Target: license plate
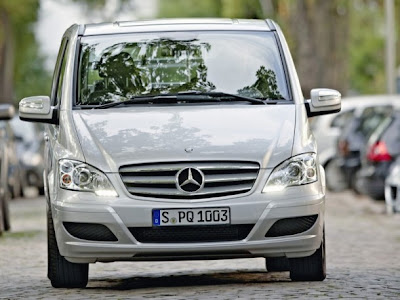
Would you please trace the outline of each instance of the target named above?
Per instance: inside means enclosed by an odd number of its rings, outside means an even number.
[[[198,209],[165,209],[153,210],[153,226],[169,226],[192,225],[211,225],[230,224],[230,208],[200,208]]]

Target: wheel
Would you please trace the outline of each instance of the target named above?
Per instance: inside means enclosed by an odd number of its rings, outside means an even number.
[[[266,268],[268,272],[279,272],[288,271],[290,270],[289,266],[289,262],[288,258],[284,257],[272,257],[270,258],[266,258]]]
[[[41,194],[41,196],[45,195],[45,191],[44,187],[38,187],[38,192],[40,196]]]
[[[4,216],[3,218],[4,214],[4,207],[3,209],[4,196],[1,195],[1,192],[0,194],[0,236],[3,234],[4,230]]]
[[[48,240],[48,277],[50,280],[53,287],[58,288],[83,288],[87,286],[88,280],[88,272],[89,268],[88,264],[77,264],[69,262],[62,256],[60,255],[57,244],[55,235],[54,226],[51,214],[50,209],[48,209],[47,214],[47,224],[48,228],[47,232]]]
[[[3,225],[4,231],[9,231],[11,226],[10,223],[10,218],[9,205],[9,201],[11,197],[10,193],[8,192],[6,192],[3,198],[2,204],[3,208]]]
[[[307,257],[297,258],[289,258],[290,270],[290,277],[292,281],[323,281],[326,277],[326,267],[325,244],[325,233],[323,233],[323,237],[321,245],[316,251],[313,255]]]
[[[326,186],[329,191],[335,192],[339,192],[344,191],[347,187],[348,189],[348,184],[344,175],[336,160],[332,158],[325,166],[326,182]]]

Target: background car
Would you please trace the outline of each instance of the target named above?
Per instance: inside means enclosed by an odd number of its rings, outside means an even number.
[[[347,183],[344,179],[336,159],[337,153],[336,141],[342,129],[349,121],[353,116],[355,109],[361,102],[343,99],[341,111],[336,114],[325,115],[313,118],[311,124],[311,128],[316,139],[319,152],[319,157],[320,163],[324,166],[326,175],[326,182],[327,188],[331,191],[339,191],[343,190],[347,187]]]
[[[364,193],[377,200],[384,199],[384,189],[386,177],[388,176],[390,168],[392,164],[400,154],[400,112],[396,111],[390,116],[385,118],[373,132],[368,141],[364,151],[361,152],[361,168],[359,172],[357,172],[357,187]]]
[[[9,163],[8,159],[9,155],[9,140],[6,138],[4,129],[0,129],[0,235],[4,231],[10,230],[10,218],[8,206],[10,195],[8,183],[9,169],[8,165]],[[12,105],[6,104],[0,104],[0,120],[2,121],[10,119],[14,114],[14,109]]]
[[[389,114],[391,111],[391,105],[400,105],[400,97],[396,96],[379,95],[375,96],[366,96],[348,97],[343,99],[341,111],[335,115],[326,115],[317,117],[312,120],[311,128],[317,141],[320,163],[325,167],[327,188],[332,191],[342,191],[351,185],[351,176],[353,169],[348,170],[347,165],[353,166],[354,162],[351,160],[356,156],[356,172],[360,167],[359,148],[366,142],[364,138],[356,137],[358,140],[353,140],[353,135],[362,135],[365,133],[359,133],[360,127],[360,120],[367,116],[365,113],[367,109],[378,107],[378,111],[384,105],[389,106]],[[352,144],[346,147],[338,147],[338,139],[340,145],[343,146],[347,143]],[[350,146],[351,151],[347,152]]]
[[[43,130],[43,126],[37,123],[33,123],[21,121],[18,117],[14,117],[10,123],[14,131],[16,143],[16,152],[18,157],[21,174],[21,182],[20,186],[22,190],[29,186],[36,187],[41,195],[44,194],[43,171],[44,170],[43,159],[44,147]]]
[[[390,169],[389,173],[385,181],[385,194],[386,210],[388,214],[396,213],[400,212],[400,198],[399,194],[400,190],[400,158],[398,158],[392,165]]]
[[[361,153],[372,133],[385,118],[393,113],[393,108],[400,107],[400,96],[377,95],[379,96],[369,96],[357,97],[353,98],[359,103],[356,108],[352,117],[343,128],[336,141],[338,163],[342,173],[349,187],[353,189],[355,192],[360,193],[360,188],[355,176],[361,167]]]
[[[5,146],[7,149],[7,159],[8,173],[6,181],[8,186],[8,190],[12,198],[18,198],[21,194],[21,181],[22,183],[21,170],[17,151],[16,138],[13,129],[9,121],[4,120],[0,122],[0,129],[2,138],[5,142]]]

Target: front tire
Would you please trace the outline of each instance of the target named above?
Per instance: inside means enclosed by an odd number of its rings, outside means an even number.
[[[88,280],[88,264],[77,264],[67,261],[64,257],[60,255],[56,240],[53,221],[50,209],[48,209],[47,214],[47,224],[48,228],[47,232],[48,240],[48,277],[50,280],[53,287],[58,288],[83,288],[87,286]]]
[[[325,233],[323,233],[323,237],[321,245],[316,251],[313,255],[307,257],[297,258],[293,258],[289,259],[290,267],[290,277],[292,281],[323,281],[326,277],[326,267],[325,244]]]

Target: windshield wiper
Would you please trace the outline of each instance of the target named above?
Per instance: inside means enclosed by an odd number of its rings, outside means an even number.
[[[162,95],[158,95],[150,96],[147,95],[143,96],[137,96],[133,97],[128,100],[124,101],[118,101],[96,106],[91,108],[100,109],[104,109],[122,105],[155,103],[160,104],[167,103],[190,102],[211,102],[234,101],[245,101],[249,102],[253,104],[259,104],[264,105],[268,103],[260,99],[252,98],[244,96],[220,92],[210,92],[190,91],[185,92],[181,92]],[[272,104],[270,101],[268,104]]]
[[[261,104],[265,105],[266,103],[264,100],[250,97],[222,92],[216,92],[208,91],[210,92],[192,91],[186,91],[184,92],[179,92],[175,95],[191,95],[206,96],[214,98],[220,98],[221,102],[222,100],[235,101],[245,101],[250,102],[254,104]]]
[[[140,104],[149,104],[147,103],[156,104],[173,103],[184,102],[188,102],[199,101],[198,97],[192,98],[194,97],[185,97],[177,95],[172,95],[168,94],[168,95],[141,96],[132,97],[128,100],[124,101],[117,101],[96,106],[91,108],[98,109],[104,109],[113,107],[121,105]],[[218,99],[209,98],[205,99],[201,99],[202,102],[212,102],[221,101]]]

